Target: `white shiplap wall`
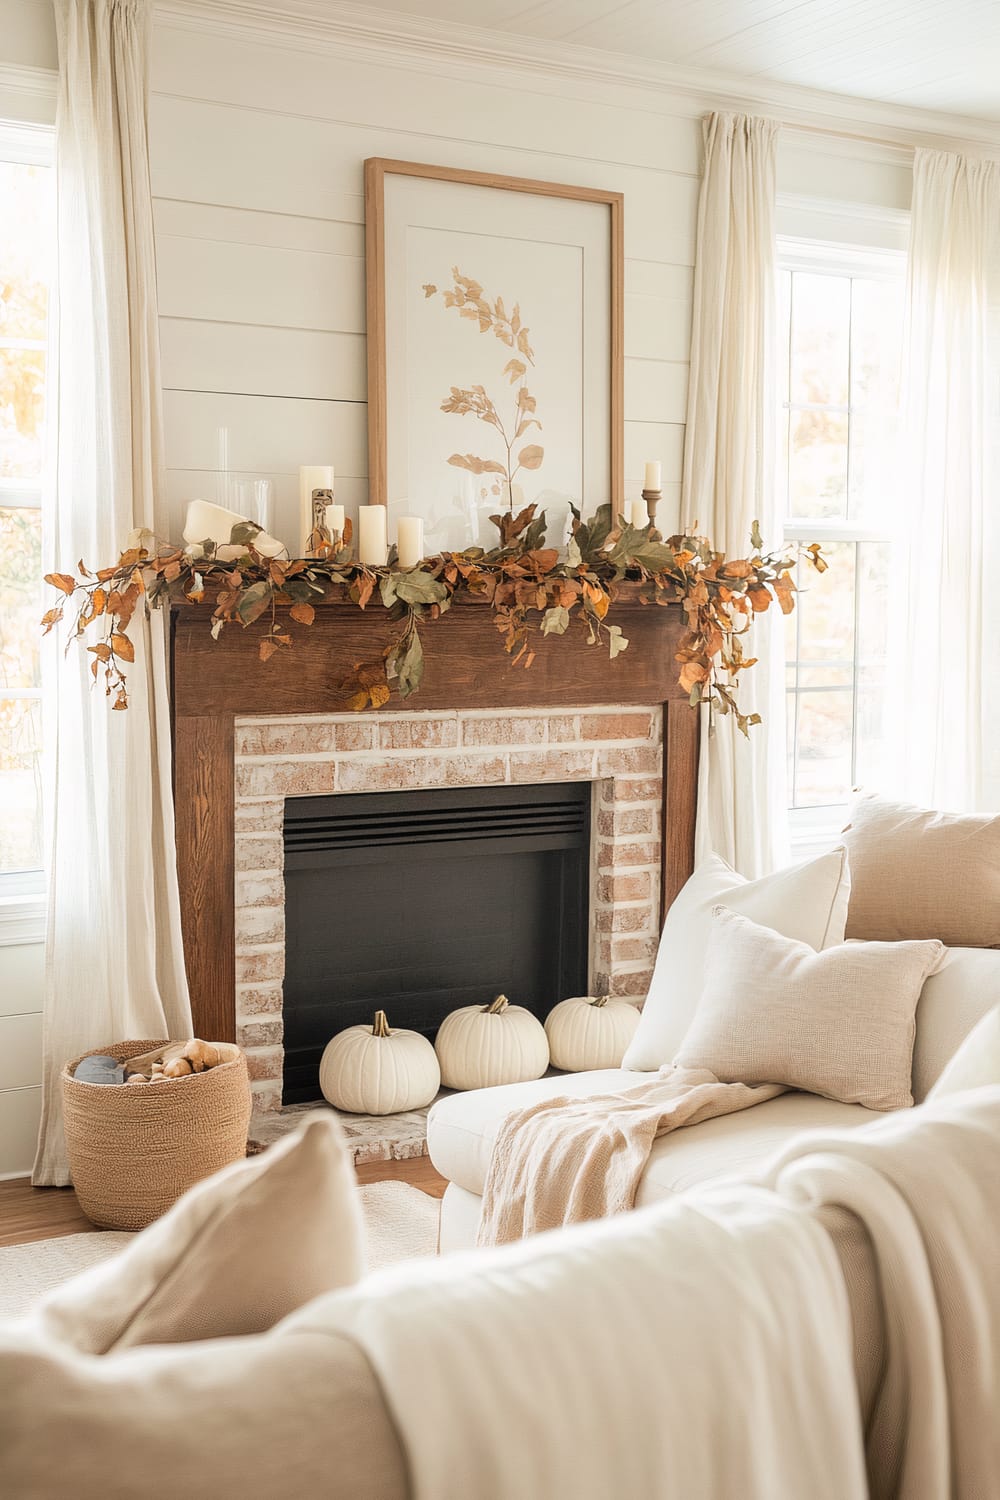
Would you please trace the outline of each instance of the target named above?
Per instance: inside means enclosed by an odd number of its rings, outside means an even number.
[[[671,515],[676,514],[683,440],[701,126],[694,114],[651,112],[643,96],[619,104],[553,95],[524,76],[476,81],[444,67],[435,71],[348,60],[163,26],[158,29],[152,116],[152,174],[155,193],[170,501],[176,523],[188,497],[217,494],[221,451],[234,472],[273,475],[278,495],[277,535],[295,536],[298,464],[329,459],[337,465],[338,495],[352,507],[365,500],[367,484],[364,313],[363,161],[381,155],[616,189],[626,193],[625,450],[628,482],[638,494],[644,458],[662,457]]]
[[[677,516],[687,378],[702,105],[669,91],[547,76],[533,69],[389,56],[342,56],[288,40],[262,42],[162,19],[155,35],[151,140],[157,238],[169,495],[175,535],[189,497],[219,495],[220,470],[274,477],[278,498],[277,534],[295,536],[299,463],[334,460],[340,497],[353,507],[366,497],[366,455],[362,164],[367,155],[398,157],[617,189],[626,193],[626,481],[637,492],[645,457],[663,459],[670,519]],[[39,945],[0,948],[0,1176],[30,1168],[39,1103],[42,954]],[[900,210],[908,205],[910,176],[904,152],[796,135],[782,147],[779,183],[784,192],[841,204]],[[49,0],[0,0],[0,65],[54,66]],[[844,227],[833,212],[831,234],[854,234],[855,219]]]

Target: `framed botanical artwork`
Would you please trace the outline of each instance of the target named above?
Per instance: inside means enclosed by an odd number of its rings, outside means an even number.
[[[623,498],[623,196],[618,193],[393,160],[369,159],[366,165],[369,469],[370,502],[388,504],[390,536],[394,534],[392,512],[423,516],[427,553],[497,543],[489,515],[534,502],[546,512],[550,543],[563,541],[571,503],[585,510]]]

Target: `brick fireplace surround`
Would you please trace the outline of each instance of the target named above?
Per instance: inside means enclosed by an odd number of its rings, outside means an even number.
[[[257,1108],[278,1108],[281,1102],[284,947],[283,813],[285,797],[434,788],[587,781],[594,784],[590,967],[592,992],[643,998],[648,986],[660,925],[662,762],[662,706],[596,707],[475,711],[386,713],[368,719],[351,714],[237,720],[235,728],[236,1040],[246,1050]]]
[[[196,1034],[238,1041],[247,1051],[257,1109],[277,1108],[281,1100],[284,943],[283,812],[286,797],[449,787],[588,782],[593,786],[590,973],[592,990],[641,999],[647,987],[663,912],[693,867],[698,719],[676,685],[675,643],[683,626],[680,609],[643,606],[625,587],[616,610],[631,645],[614,663],[576,636],[544,640],[530,672],[512,668],[504,657],[489,608],[456,603],[449,617],[424,628],[425,680],[412,708],[394,697],[380,713],[345,713],[343,679],[350,666],[379,657],[392,628],[382,610],[364,614],[333,596],[318,608],[314,626],[297,630],[294,649],[260,664],[257,632],[232,627],[213,643],[205,606],[179,606],[173,613],[172,649],[177,845],[185,951]]]

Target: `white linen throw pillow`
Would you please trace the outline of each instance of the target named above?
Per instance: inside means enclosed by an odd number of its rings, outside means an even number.
[[[776,1083],[881,1112],[912,1106],[911,1079],[916,1007],[925,979],[939,967],[947,951],[938,940],[881,943],[849,942],[817,953],[805,943],[793,941],[722,906],[715,907],[702,999],[676,1059],[679,1066],[710,1069],[722,1082]]]
[[[818,950],[843,941],[850,889],[846,852],[839,847],[815,859],[794,865],[749,882],[715,854],[702,862],[673,901],[664,924],[652,979],[639,1026],[623,1058],[623,1068],[651,1072],[673,1060],[697,1007],[703,983],[705,957],[712,926],[712,909],[720,902],[763,925]]]

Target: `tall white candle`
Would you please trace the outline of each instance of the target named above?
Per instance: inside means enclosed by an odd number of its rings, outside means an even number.
[[[661,461],[646,461],[645,464],[643,489],[658,491],[662,489],[661,477]]]
[[[345,507],[340,504],[330,504],[325,509],[325,522],[326,530],[332,535],[336,534],[343,535],[345,524]]]
[[[309,537],[314,528],[314,522],[312,502],[312,491],[319,489],[332,490],[334,486],[335,470],[333,464],[301,466],[299,470],[300,490],[300,527],[301,555],[305,556]]]
[[[363,564],[371,566],[385,566],[388,554],[387,529],[387,511],[385,506],[378,505],[359,506],[358,553],[359,559]]]
[[[398,560],[400,568],[412,568],[422,560],[424,553],[424,525],[422,517],[412,516],[400,516],[398,522],[397,538]]]
[[[645,529],[649,524],[648,510],[645,501],[640,498],[626,502],[626,516],[633,528],[640,529]]]

